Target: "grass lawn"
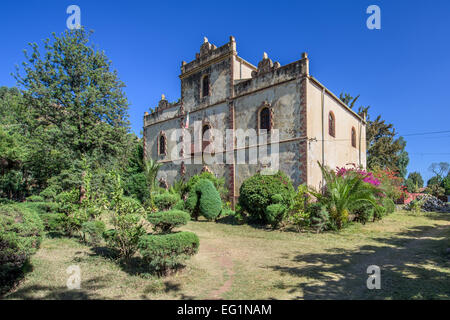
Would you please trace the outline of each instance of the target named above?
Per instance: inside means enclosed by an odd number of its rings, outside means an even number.
[[[139,274],[131,268],[121,267],[105,256],[74,239],[60,238],[45,238],[38,253],[32,257],[33,269],[15,289],[3,298],[10,299],[450,299],[450,254],[446,251],[450,246],[450,214],[396,212],[375,223],[355,224],[340,232],[332,232],[321,234],[284,232],[261,229],[246,225],[236,225],[199,221],[190,223],[182,229],[196,232],[200,238],[200,249],[198,254],[189,260],[185,269],[166,278],[161,278],[148,274]],[[381,290],[367,290],[366,283],[368,276],[366,270],[369,265],[378,265],[381,269]],[[71,265],[78,265],[81,269],[81,289],[68,291],[66,268]]]

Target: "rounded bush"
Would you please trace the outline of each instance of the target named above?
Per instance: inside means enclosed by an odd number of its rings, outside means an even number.
[[[166,233],[171,232],[172,229],[186,224],[190,219],[190,215],[186,212],[179,210],[169,210],[171,211],[152,213],[148,215],[147,220],[154,226],[154,230],[159,232]]]
[[[185,208],[185,202],[183,200],[179,200],[173,207],[174,210],[179,210],[183,211]]]
[[[199,238],[195,233],[189,232],[179,232],[175,233],[158,235],[148,235],[141,237],[138,245],[140,253],[146,262],[154,269],[164,274],[169,270],[178,267],[184,260],[198,252],[199,244]]]
[[[0,291],[13,282],[22,272],[23,265],[27,262],[30,256],[36,252],[40,245],[43,228],[42,222],[37,213],[22,206],[14,205],[6,205],[0,207]]]
[[[278,224],[282,221],[284,216],[286,212],[286,208],[283,204],[279,203],[275,203],[275,204],[270,205],[266,208],[265,212],[265,216],[268,223],[274,227],[274,228],[278,226]]]
[[[186,207],[192,214],[194,218],[198,218],[199,214],[203,216],[208,220],[212,220],[218,217],[222,210],[222,203],[219,192],[216,189],[211,181],[206,179],[200,179],[196,184],[192,191],[189,194],[189,196],[186,202]]]
[[[167,192],[163,193],[154,195],[153,199],[154,203],[159,210],[168,210],[172,208],[180,199],[180,197],[178,194],[174,194]]]
[[[244,181],[240,188],[239,204],[243,210],[247,211],[252,217],[267,223],[269,222],[266,216],[266,208],[270,205],[276,203],[281,203],[288,209],[291,205],[294,193],[294,189],[288,176],[279,170],[275,175],[262,175],[259,173]],[[282,201],[278,202],[280,199],[281,195]],[[277,202],[274,202],[273,196]]]
[[[83,233],[85,238],[84,240],[88,243],[94,245],[95,245],[99,244],[102,237],[102,235],[105,230],[105,223],[101,221],[95,220],[91,220],[93,221],[88,221],[83,223],[82,225],[82,229],[81,229]],[[88,239],[85,237],[88,236]]]
[[[382,205],[385,209],[387,214],[393,213],[395,210],[395,204],[392,199],[385,197],[382,201]]]

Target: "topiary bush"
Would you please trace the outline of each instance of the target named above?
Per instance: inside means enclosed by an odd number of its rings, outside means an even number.
[[[354,206],[351,211],[351,213],[355,216],[354,220],[363,224],[367,223],[370,219],[373,219],[375,210],[374,206],[372,204],[362,202],[364,203],[359,203]]]
[[[276,228],[283,219],[287,210],[285,206],[281,203],[276,203],[268,206],[265,211],[265,216],[267,221],[272,227]]]
[[[153,198],[154,203],[156,206],[160,211],[169,210],[179,201],[180,201],[180,197],[178,194],[166,192],[165,193],[159,194],[154,195]]]
[[[179,200],[172,208],[172,209],[177,210],[179,210],[184,211],[185,209],[185,202],[183,200]]]
[[[287,208],[291,207],[294,194],[294,189],[290,180],[287,175],[280,171],[272,175],[262,175],[259,173],[244,181],[240,188],[239,204],[241,208],[250,214],[250,216],[265,223],[269,223],[270,217],[266,216],[266,208],[272,204],[277,203],[283,204]],[[281,202],[277,202],[280,200],[281,195]]]
[[[101,242],[102,236],[105,231],[105,223],[101,221],[95,220],[91,220],[93,221],[84,222],[81,229],[83,236],[83,241],[91,245],[97,245]]]
[[[143,259],[148,263],[150,267],[162,275],[166,275],[169,270],[178,268],[181,264],[185,260],[198,252],[199,244],[199,239],[197,235],[191,232],[178,232],[178,233],[155,235],[148,235],[141,237],[138,246]]]
[[[395,204],[392,199],[386,197],[382,199],[382,205],[385,209],[387,214],[394,213],[395,209]]]
[[[213,220],[217,218],[220,214],[222,210],[222,203],[219,192],[216,189],[211,181],[207,179],[200,179],[192,189],[189,194],[189,196],[185,204],[187,209],[190,211],[192,216],[197,220],[200,215],[209,220]]]
[[[220,178],[217,178],[213,173],[205,171],[198,175],[196,175],[192,176],[186,184],[185,189],[187,193],[190,193],[194,188],[198,181],[202,179],[206,179],[211,181],[216,189],[218,191],[223,202],[226,202],[228,198],[228,190],[225,186],[225,179],[224,177]]]
[[[178,210],[169,210],[171,211],[152,213],[147,216],[147,220],[154,226],[154,231],[164,233],[170,233],[173,228],[181,226],[186,224],[190,219],[190,215],[186,212]]]
[[[37,213],[26,208],[15,205],[6,205],[0,207],[0,292],[7,290],[23,272],[23,267],[32,254],[36,252],[41,242],[41,237],[43,230],[42,222]]]

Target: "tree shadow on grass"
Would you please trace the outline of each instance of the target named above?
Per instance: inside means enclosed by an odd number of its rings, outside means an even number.
[[[290,294],[298,294],[297,299],[450,299],[450,284],[449,280],[450,257],[446,252],[446,248],[450,246],[449,239],[450,231],[447,226],[436,225],[432,227],[421,226],[410,229],[391,238],[376,238],[377,245],[365,245],[356,250],[350,250],[337,248],[329,250],[325,253],[299,254],[292,258],[280,257],[280,263],[269,268],[282,274],[300,278],[298,283],[277,284],[279,289],[283,289]],[[374,264],[381,268],[381,289],[369,290],[366,283],[369,275],[366,268]]]
[[[81,282],[81,288],[71,290],[66,287],[54,287],[39,285],[25,286],[10,294],[5,298],[10,299],[32,300],[36,299],[43,300],[78,300],[105,299],[93,291],[107,287],[107,281],[102,277],[97,277],[83,282]]]

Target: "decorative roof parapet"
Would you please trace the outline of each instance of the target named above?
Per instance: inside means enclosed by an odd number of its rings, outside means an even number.
[[[180,77],[189,72],[213,60],[227,55],[231,53],[236,53],[236,42],[234,37],[230,35],[230,41],[224,45],[220,47],[215,46],[215,45],[210,43],[208,39],[204,37],[203,43],[200,47],[200,52],[195,54],[195,60],[188,63],[182,60],[181,67],[181,73]]]
[[[263,58],[258,64],[258,68],[256,71],[252,71],[251,76],[252,74],[252,78],[254,78],[260,75],[271,72],[277,69],[281,66],[279,62],[277,62],[273,63],[271,59],[268,56],[266,52],[263,53]]]

